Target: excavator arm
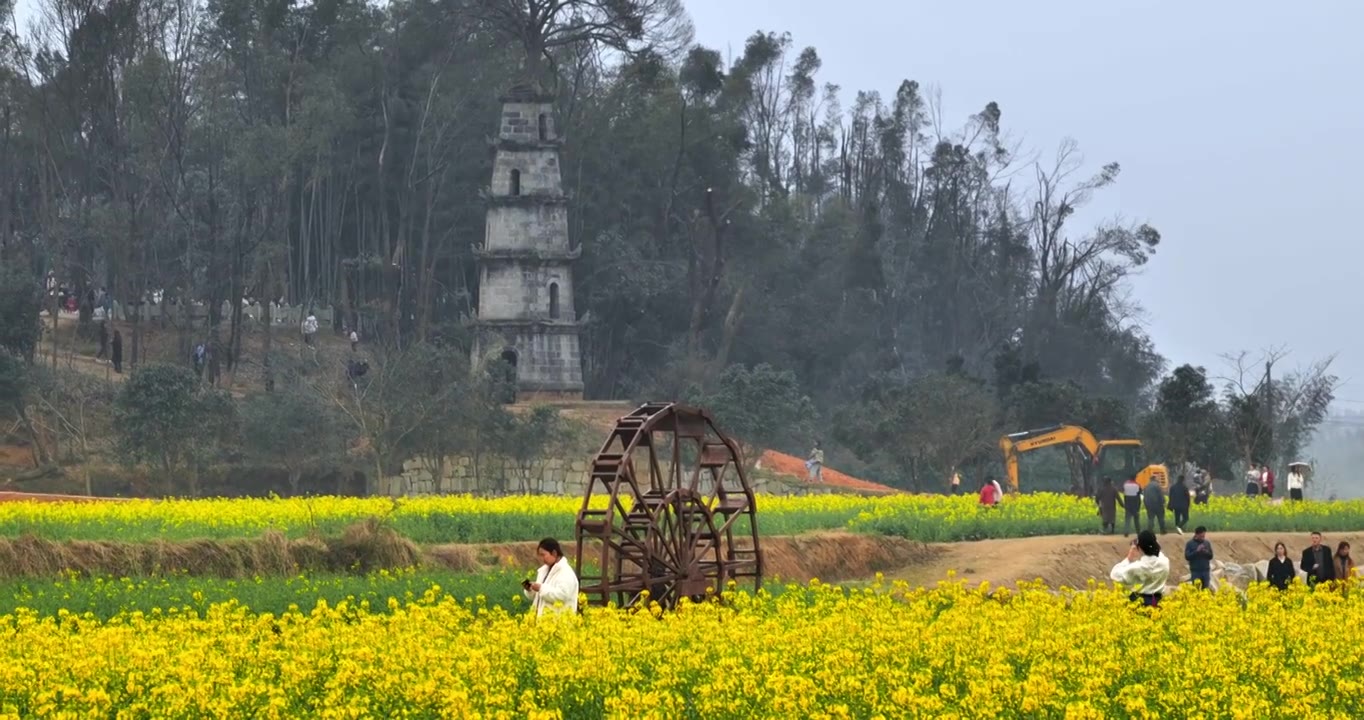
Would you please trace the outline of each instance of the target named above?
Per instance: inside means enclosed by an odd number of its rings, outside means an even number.
[[[1098,441],[1091,432],[1082,427],[1070,425],[1055,426],[1005,435],[999,439],[999,446],[1003,454],[1009,486],[1016,493],[1019,488],[1019,456],[1023,453],[1046,447],[1061,445],[1079,446],[1086,453],[1090,462],[1098,454],[1100,445]]]

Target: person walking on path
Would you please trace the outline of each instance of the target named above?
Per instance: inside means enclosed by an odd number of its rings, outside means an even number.
[[[1124,527],[1124,537],[1135,531],[1140,531],[1141,489],[1134,477],[1130,477],[1123,483],[1123,501],[1125,514]]]
[[[98,351],[95,357],[97,361],[105,358],[109,351],[109,342],[108,321],[101,321],[98,333]]]
[[[314,313],[311,310],[302,323],[302,332],[304,336],[305,344],[310,346],[314,344],[314,338],[319,328],[319,323]]]
[[[1283,542],[1277,542],[1274,547],[1275,557],[1270,560],[1267,572],[1267,580],[1274,587],[1280,590],[1286,590],[1288,586],[1296,576],[1296,571]]]
[[[1098,491],[1096,500],[1104,534],[1111,534],[1115,533],[1116,512],[1118,492],[1114,486],[1111,477],[1105,477]]]
[[[1110,576],[1113,581],[1131,588],[1130,600],[1151,607],[1157,607],[1166,587],[1170,568],[1169,559],[1163,555],[1155,534],[1149,530],[1143,530],[1133,542],[1125,558],[1112,568]]]
[[[1194,536],[1186,543],[1185,552],[1185,558],[1190,567],[1190,583],[1200,583],[1203,589],[1211,589],[1211,562],[1214,556],[1211,544],[1206,538],[1206,527],[1200,526],[1194,529]]]
[[[1168,502],[1168,506],[1173,514],[1176,530],[1182,534],[1183,528],[1189,521],[1190,496],[1185,477],[1182,473],[1171,488]]]
[[[824,454],[819,442],[815,442],[807,460],[807,468],[809,472],[809,480],[812,482],[823,483],[822,473],[822,469],[824,462]]]
[[[1143,494],[1147,517],[1147,530],[1153,530],[1158,519],[1161,534],[1166,534],[1165,519],[1166,510],[1165,503],[1165,497],[1158,483],[1153,478],[1147,485]]]
[[[1335,565],[1328,549],[1322,545],[1322,536],[1320,532],[1313,532],[1310,537],[1311,545],[1303,551],[1299,567],[1307,576],[1307,585],[1312,587],[1319,583],[1335,579],[1334,569]]]

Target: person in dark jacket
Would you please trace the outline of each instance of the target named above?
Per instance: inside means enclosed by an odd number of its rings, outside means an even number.
[[[1190,571],[1190,583],[1200,584],[1203,589],[1209,589],[1211,585],[1211,562],[1214,556],[1212,546],[1206,538],[1206,527],[1200,526],[1194,530],[1194,537],[1186,543],[1185,558],[1189,565]]]
[[[1280,590],[1286,590],[1288,586],[1296,576],[1296,571],[1292,562],[1288,555],[1286,547],[1281,541],[1275,544],[1275,557],[1270,560],[1267,572],[1267,580],[1274,587]]]
[[[111,347],[111,360],[113,367],[115,373],[122,373],[123,345],[121,331],[115,330],[113,336]]]
[[[109,334],[107,321],[101,321],[98,331],[98,351],[96,357],[97,360],[103,360],[109,351]]]
[[[1204,470],[1200,470],[1195,473],[1194,496],[1193,504],[1207,504],[1212,493],[1211,480]]]
[[[1189,522],[1190,496],[1185,476],[1181,474],[1171,488],[1168,502],[1168,506],[1174,517],[1174,524],[1178,532],[1183,533],[1182,528]]]
[[[1147,530],[1153,530],[1158,519],[1161,534],[1166,534],[1165,517],[1165,496],[1157,481],[1153,477],[1148,483],[1143,492],[1144,502],[1147,514]]]
[[[1111,477],[1105,477],[1098,491],[1096,499],[1104,533],[1109,534],[1115,533],[1116,512],[1118,492],[1112,481]]]
[[[1342,582],[1350,580],[1355,576],[1355,563],[1350,554],[1351,547],[1349,543],[1343,541],[1339,543],[1337,551],[1333,559],[1333,571],[1335,579]]]
[[[1299,567],[1307,576],[1307,583],[1310,588],[1318,583],[1335,579],[1333,558],[1328,548],[1322,545],[1322,537],[1320,532],[1312,532],[1310,548],[1304,549]]]

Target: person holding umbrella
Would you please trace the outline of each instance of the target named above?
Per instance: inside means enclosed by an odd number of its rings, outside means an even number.
[[[1287,477],[1287,484],[1290,500],[1295,501],[1301,501],[1303,498],[1303,492],[1305,485],[1305,471],[1310,470],[1310,466],[1306,463],[1300,462],[1294,462],[1289,465],[1289,473]]]

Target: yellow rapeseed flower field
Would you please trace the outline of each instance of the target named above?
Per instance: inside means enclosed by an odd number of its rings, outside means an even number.
[[[1132,608],[1117,591],[1102,588],[1054,593],[1032,585],[1008,592],[950,584],[931,590],[912,590],[901,584],[846,591],[814,584],[775,596],[733,594],[725,604],[688,605],[673,614],[590,608],[582,615],[537,620],[450,598],[438,588],[385,614],[344,605],[258,616],[232,603],[213,606],[202,616],[173,612],[125,615],[106,622],[64,614],[47,618],[23,611],[0,619],[0,717],[378,718],[1350,718],[1360,716],[1362,650],[1355,629],[1364,624],[1364,592],[1252,589],[1244,598],[1235,593],[1174,593],[1156,610]]]
[[[334,497],[133,500],[113,503],[0,502],[0,537],[31,533],[51,539],[145,541],[253,537],[272,530],[294,537],[315,533],[337,535],[348,525],[376,516],[390,523],[403,536],[421,543],[464,542],[470,543],[536,540],[545,536],[565,537],[572,533],[574,517],[583,502],[580,497],[549,496],[479,497],[460,495],[395,498]],[[843,527],[855,514],[875,508],[876,499],[853,496],[834,495],[806,497],[761,496],[758,506],[767,522],[760,526],[765,534],[784,534]],[[605,507],[606,497],[594,498],[594,507]]]
[[[463,496],[430,496],[405,498],[334,497],[176,500],[140,500],[116,503],[0,503],[0,537],[30,533],[51,539],[144,541],[255,537],[271,529],[295,538],[314,533],[337,536],[347,526],[375,516],[390,524],[398,533],[418,543],[474,543],[536,540],[544,536],[569,537],[581,498],[557,496],[519,496],[494,498]],[[981,508],[974,496],[904,495],[884,497],[829,495],[790,497],[759,495],[757,501],[761,534],[786,535],[817,530],[847,528],[929,542],[1099,532],[1100,526],[1092,500],[1053,494],[1010,495],[999,507]],[[1270,503],[1262,498],[1214,497],[1212,503],[1192,508],[1192,523],[1217,531],[1350,531],[1364,529],[1364,499],[1334,502]]]

